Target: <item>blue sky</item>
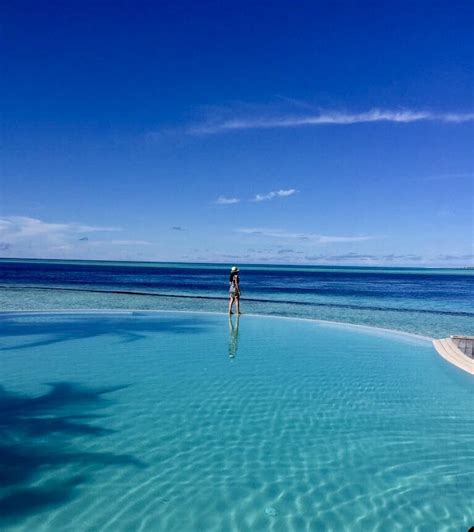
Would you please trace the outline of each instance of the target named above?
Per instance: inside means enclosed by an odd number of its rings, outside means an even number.
[[[0,255],[6,257],[340,264],[460,266],[472,264],[474,158],[472,144],[474,130],[472,2],[345,2],[47,2],[6,1],[2,6],[2,133],[0,211]]]

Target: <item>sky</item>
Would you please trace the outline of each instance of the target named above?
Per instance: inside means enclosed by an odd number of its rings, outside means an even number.
[[[470,1],[260,1],[44,1],[3,0],[0,22],[1,50],[0,257],[164,261],[453,267],[473,265],[474,100],[473,45],[474,4]]]

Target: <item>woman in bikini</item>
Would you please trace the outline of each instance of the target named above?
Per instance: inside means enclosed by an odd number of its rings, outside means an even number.
[[[231,269],[229,279],[230,286],[229,291],[229,298],[230,296],[229,305],[229,311],[228,309],[229,314],[233,314],[232,310],[234,302],[236,302],[237,314],[241,314],[240,309],[240,295],[239,276],[238,274],[239,270],[235,265]]]

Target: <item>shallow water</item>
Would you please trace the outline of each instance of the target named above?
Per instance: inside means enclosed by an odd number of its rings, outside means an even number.
[[[251,265],[240,268],[244,311],[259,314],[301,317],[386,327],[436,337],[444,337],[451,334],[474,335],[474,270],[457,270],[350,268],[259,266]],[[122,263],[14,261],[0,260],[0,310],[38,310],[79,308],[116,309],[139,309],[219,311],[225,310],[228,286],[228,268],[222,265],[207,265],[143,263]]]
[[[1,347],[3,392],[0,396],[2,487],[0,491],[0,528],[13,531],[98,530],[102,531],[131,530],[467,530],[474,522],[473,499],[474,433],[472,379],[438,357],[428,340],[396,333],[297,320],[244,316],[230,323],[224,315],[180,313],[93,314],[1,314]]]

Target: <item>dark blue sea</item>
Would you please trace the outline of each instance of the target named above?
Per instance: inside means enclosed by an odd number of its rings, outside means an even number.
[[[350,323],[389,328],[435,337],[457,334],[474,334],[474,270],[388,268],[239,265],[242,294],[242,309],[244,313],[288,316]],[[131,309],[151,309],[226,312],[227,302],[229,265],[214,264],[151,263],[15,260],[2,259],[0,263],[0,310]]]

